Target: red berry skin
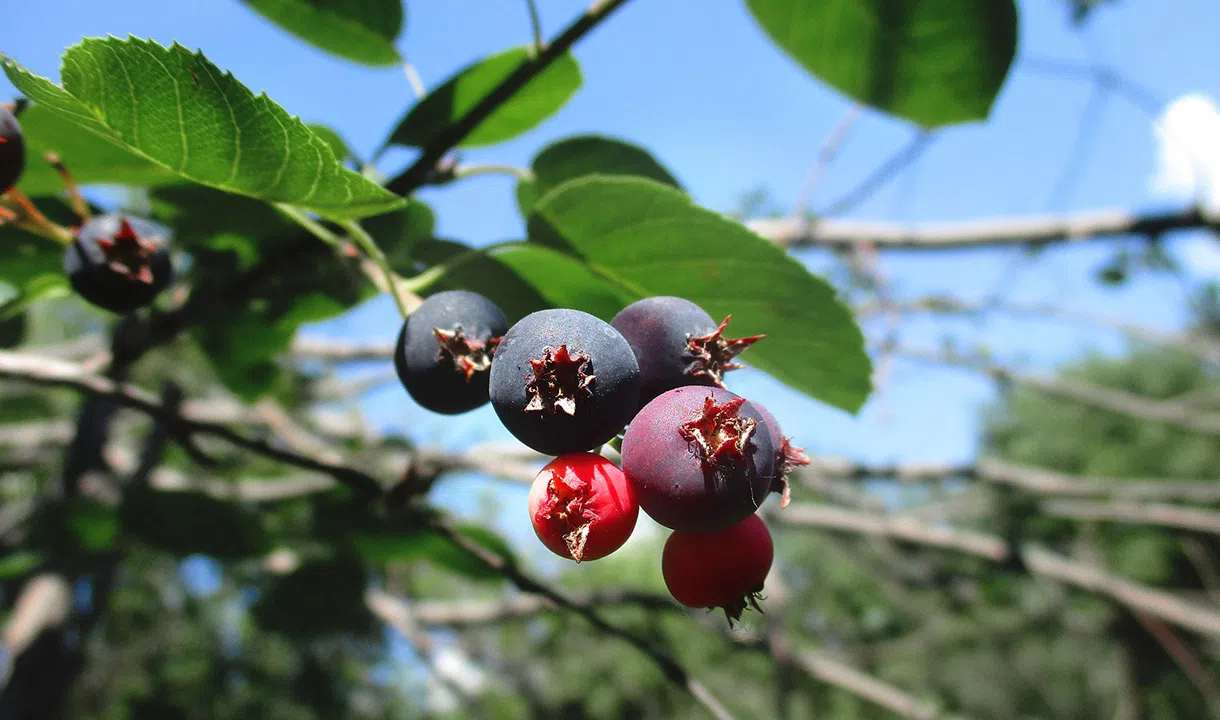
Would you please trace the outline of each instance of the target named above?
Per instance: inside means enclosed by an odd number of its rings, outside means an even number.
[[[538,537],[546,547],[559,556],[579,562],[603,558],[621,547],[632,534],[638,518],[639,507],[633,491],[622,470],[611,461],[598,454],[582,452],[563,455],[552,461],[539,472],[531,487],[528,504],[531,521]]]
[[[624,436],[622,447],[622,466],[644,512],[660,524],[674,530],[709,533],[722,530],[738,523],[756,511],[766,498],[774,478],[776,455],[762,417],[751,404],[728,390],[697,386],[686,386],[667,391],[650,402],[633,419]],[[706,414],[709,398],[713,405],[712,412],[729,411],[727,419],[740,424],[740,448],[731,442],[725,443],[721,453],[709,459],[703,447],[682,429]]]
[[[759,609],[756,602],[773,562],[774,552],[772,537],[759,515],[751,515],[743,521],[720,532],[707,534],[676,531],[667,539],[662,556],[663,577],[672,596],[684,606],[695,608],[722,608],[731,625],[749,605]]]

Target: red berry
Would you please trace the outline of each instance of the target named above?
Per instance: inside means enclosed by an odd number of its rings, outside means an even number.
[[[546,547],[558,555],[580,562],[605,557],[623,545],[633,532],[638,516],[639,506],[623,471],[611,461],[598,454],[581,452],[563,455],[552,461],[536,476],[529,495],[529,512],[536,534]]]
[[[743,521],[725,530],[708,534],[673,531],[663,550],[662,565],[663,577],[672,596],[681,604],[695,608],[722,608],[731,625],[749,605],[760,611],[757,600],[773,561],[773,542],[768,529],[759,516],[751,515]]]

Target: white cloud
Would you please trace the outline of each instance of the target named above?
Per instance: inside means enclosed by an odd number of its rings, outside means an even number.
[[[1204,94],[1196,93],[1180,96],[1172,101],[1154,123],[1154,133],[1158,146],[1157,170],[1151,182],[1153,192],[1161,196],[1187,202],[1197,202],[1210,210],[1220,210],[1220,109],[1212,99]]]

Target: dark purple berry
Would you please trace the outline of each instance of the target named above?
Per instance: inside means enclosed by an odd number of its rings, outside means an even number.
[[[721,388],[689,386],[669,390],[648,403],[630,423],[622,444],[622,467],[635,491],[641,508],[657,522],[671,529],[711,534],[740,522],[758,509],[772,485],[776,455],[762,417],[747,400]]]
[[[805,447],[797,447],[792,444],[792,439],[784,435],[776,418],[762,405],[752,400],[751,404],[762,417],[770,440],[776,452],[775,474],[770,491],[781,495],[781,508],[787,507],[790,500],[790,490],[787,476],[796,466],[806,466],[811,464],[811,459],[804,453]]]
[[[16,184],[23,172],[25,165],[25,145],[21,128],[16,118],[11,111],[0,105],[0,194],[4,194]]]
[[[522,443],[541,453],[555,456],[597,448],[620,432],[638,408],[639,368],[629,345],[612,326],[590,314],[572,309],[548,309],[529,314],[506,333],[491,364],[490,399],[502,423]]]
[[[668,390],[689,385],[724,387],[724,373],[743,367],[732,359],[764,336],[760,335],[737,339],[725,339],[724,332],[731,315],[718,325],[708,313],[694,303],[679,297],[659,296],[644,299],[631,304],[618,313],[611,323],[623,336],[631,347],[640,366],[641,382],[641,407]]]
[[[460,414],[480,407],[489,401],[488,386],[492,357],[502,337],[508,329],[508,321],[499,307],[486,297],[473,292],[455,290],[441,292],[428,297],[405,321],[399,334],[394,357],[395,369],[406,390],[419,405],[430,411],[442,414]]]
[[[80,296],[95,306],[117,313],[124,314],[151,303],[156,296],[169,285],[174,276],[168,246],[169,233],[167,229],[148,220],[116,214],[93,217],[79,229],[75,241],[65,249],[64,271],[73,287]]]

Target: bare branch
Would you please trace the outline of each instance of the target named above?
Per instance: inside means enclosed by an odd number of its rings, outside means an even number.
[[[1104,520],[1157,526],[1220,535],[1220,512],[1160,503],[1110,502],[1087,500],[1055,500],[1043,503],[1042,508],[1047,515],[1078,520]]]
[[[1165,591],[1147,587],[1119,578],[1098,567],[1061,556],[1041,548],[1026,546],[1020,550],[1020,557],[1028,571],[1038,576],[1059,581],[1106,596],[1129,607],[1142,611],[1166,621],[1207,635],[1220,636],[1220,607],[1188,601]],[[870,535],[882,535],[934,547],[957,550],[994,561],[1007,560],[1009,553],[1002,538],[964,530],[922,525],[907,517],[898,522],[869,513],[833,508],[828,511],[819,506],[794,514],[793,509],[804,509],[810,506],[793,504],[786,509],[769,515],[774,522],[795,526],[818,527],[836,531]]]
[[[1104,387],[1060,376],[1020,373],[997,364],[946,354],[904,348],[897,353],[911,360],[958,367],[985,374],[996,380],[1021,385],[1045,394],[1071,400],[1119,414],[1146,420],[1165,423],[1201,434],[1220,435],[1220,414],[1202,411],[1191,405],[1175,401],[1150,398],[1116,389]]]
[[[935,705],[917,698],[889,684],[839,661],[826,653],[807,651],[796,651],[793,659],[812,677],[845,690],[892,711],[902,717],[923,720],[931,720],[939,715]]]
[[[1157,328],[1134,324],[1119,318],[1075,311],[1053,303],[1019,303],[999,301],[990,301],[973,303],[949,296],[935,295],[901,303],[887,302],[870,303],[853,308],[858,315],[866,315],[895,312],[899,313],[978,314],[997,312],[1023,316],[1043,317],[1087,325],[1109,328],[1148,344],[1175,348],[1192,354],[1211,363],[1220,364],[1220,343],[1208,338],[1168,332]],[[1211,388],[1211,394],[1215,395],[1215,388]]]
[[[1220,215],[1194,208],[1171,212],[1139,214],[1119,209],[1039,216],[1006,217],[950,223],[910,226],[892,223],[849,220],[815,220],[810,222],[772,219],[758,219],[746,223],[751,229],[785,248],[810,247],[848,248],[869,242],[879,249],[941,250],[1002,245],[1043,245],[1055,243],[1071,243],[1134,236],[1155,237],[1170,231],[1192,229],[1220,229]]]
[[[70,388],[89,395],[107,398],[118,404],[144,412],[156,418],[171,421],[188,434],[201,434],[215,436],[237,446],[275,460],[307,470],[326,473],[369,497],[380,494],[380,485],[374,478],[354,468],[320,460],[295,452],[276,448],[264,440],[248,437],[223,424],[169,413],[157,397],[138,387],[86,372],[78,366],[67,362],[0,351],[0,377],[24,380],[42,385]]]
[[[432,526],[454,545],[502,575],[524,592],[540,595],[561,608],[578,614],[601,632],[623,639],[652,660],[662,671],[668,680],[689,693],[718,720],[731,720],[732,716],[722,704],[698,681],[691,677],[684,667],[673,658],[643,639],[606,621],[595,609],[574,600],[527,575],[503,557],[455,531],[444,520],[432,519]]]

